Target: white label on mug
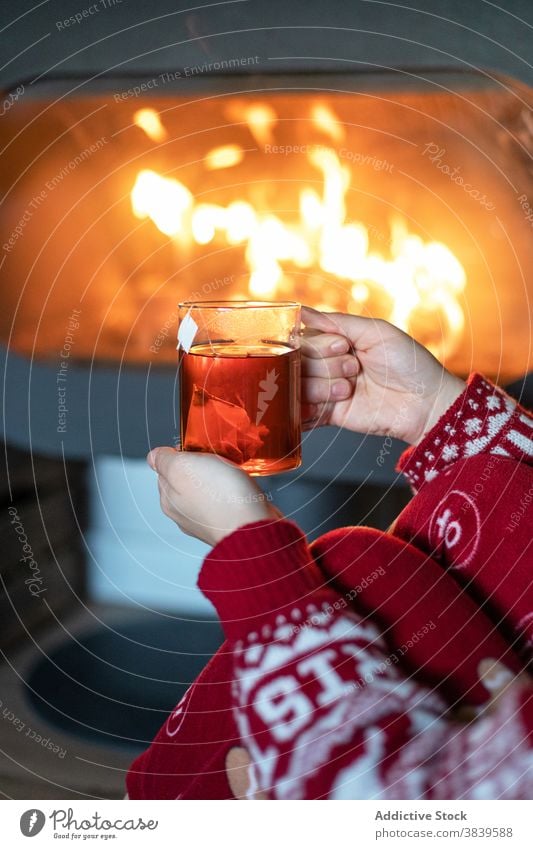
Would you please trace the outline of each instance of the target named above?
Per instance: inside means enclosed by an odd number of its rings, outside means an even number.
[[[189,310],[184,319],[180,323],[177,337],[178,341],[177,350],[179,350],[180,346],[188,353],[193,342],[198,329],[198,326],[191,315],[191,310]]]

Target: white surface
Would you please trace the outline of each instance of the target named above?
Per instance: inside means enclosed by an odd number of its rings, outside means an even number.
[[[117,457],[97,457],[88,475],[90,525],[86,536],[89,571],[88,585],[91,598],[96,601],[139,605],[149,608],[203,615],[214,615],[214,609],[196,587],[197,576],[206,553],[210,550],[208,546],[182,533],[176,525],[163,514],[160,508],[156,476],[144,460],[134,460]]]

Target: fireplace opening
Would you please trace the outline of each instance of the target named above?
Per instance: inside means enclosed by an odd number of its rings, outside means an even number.
[[[345,75],[317,79],[304,75],[287,80],[248,78],[241,92],[233,79],[229,92],[220,82],[184,98],[169,79],[165,96],[150,94],[149,80],[74,97],[50,87],[13,105],[2,121],[4,156],[0,177],[5,191],[3,288],[0,336],[16,352],[44,359],[57,356],[65,340],[65,320],[74,309],[83,311],[71,354],[79,359],[176,366],[177,301],[187,299],[230,298],[295,299],[322,309],[353,312],[391,320],[431,349],[450,368],[463,376],[475,368],[505,383],[527,372],[531,363],[529,316],[531,225],[527,212],[532,186],[533,127],[529,89],[514,83],[496,85],[480,74],[435,74],[433,81],[411,87],[406,74],[401,87],[385,76],[356,84]]]
[[[177,303],[189,298],[295,299],[331,310],[348,310],[393,320],[421,340],[461,376],[477,368],[531,405],[530,294],[533,138],[531,65],[524,61],[528,17],[489,4],[417,9],[372,3],[317,3],[235,2],[196,4],[154,2],[146,16],[143,4],[119,3],[75,23],[69,3],[37,4],[6,31],[1,115],[0,362],[4,376],[2,432],[8,468],[4,496],[18,511],[48,590],[40,603],[25,589],[19,542],[13,534],[0,572],[6,588],[2,698],[20,723],[63,747],[65,761],[4,722],[2,788],[12,797],[123,797],[123,777],[135,752],[144,748],[222,638],[214,611],[195,585],[207,546],[185,535],[161,512],[154,474],[144,461],[149,448],[178,440]],[[319,427],[304,434],[302,468],[260,482],[282,512],[297,523],[310,541],[337,527],[362,524],[386,530],[411,497],[394,464],[405,445],[393,437]]]

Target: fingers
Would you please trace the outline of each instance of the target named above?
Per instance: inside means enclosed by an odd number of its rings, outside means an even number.
[[[302,357],[302,426],[304,430],[328,423],[336,403],[350,398],[354,391],[356,378],[360,370],[360,365],[356,356],[352,353],[352,346],[346,337],[330,331],[338,329],[327,316],[314,310],[305,308],[304,320],[309,327],[311,323],[318,332],[308,331],[303,334],[301,343]]]
[[[339,334],[339,325],[334,321],[335,313],[323,313],[311,307],[306,306],[302,306],[301,313],[303,322],[306,327],[315,329],[327,333]]]
[[[317,332],[306,330],[301,337],[301,350],[303,355],[313,359],[317,359],[345,354],[349,352],[351,347],[349,341],[342,335],[323,332]]]
[[[163,479],[168,482],[170,487],[177,492],[182,493],[187,489],[187,483],[194,479],[195,482],[212,480],[214,476],[219,476],[225,468],[233,473],[236,469],[239,474],[247,478],[246,473],[239,469],[239,465],[223,457],[211,453],[189,452],[178,449],[164,446],[152,449],[148,454],[146,459],[151,468],[157,473],[159,480]]]
[[[484,712],[490,713],[494,712],[497,707],[500,700],[510,688],[514,687],[523,686],[530,683],[531,679],[526,674],[520,673],[517,675],[499,661],[492,658],[487,658],[478,663],[478,674],[480,679],[490,694],[490,698]]]
[[[321,404],[302,404],[302,430],[307,431],[319,426],[328,424],[330,420],[334,407],[334,403],[325,403]]]
[[[360,368],[359,363],[356,357],[348,354],[343,356],[335,357],[328,357],[321,359],[314,359],[304,356],[302,360],[302,373],[303,377],[326,378],[332,380],[338,378],[352,378],[358,375]]]
[[[347,397],[349,393],[345,379],[355,378],[359,372],[360,368],[358,359],[350,351],[350,342],[344,337],[323,332],[304,334],[301,342],[303,378],[316,378],[327,381],[322,387],[314,386],[312,381],[309,385],[308,401],[312,403],[327,400],[326,395],[332,395],[338,399]],[[332,383],[328,391],[327,383]]]
[[[390,325],[381,320],[354,315],[338,313],[324,313],[304,305],[302,309],[302,318],[306,328],[314,329],[330,335],[335,334],[346,337],[354,347],[364,349],[365,344],[373,344],[387,326],[390,330]]]
[[[157,482],[161,508],[164,514],[170,518],[173,518],[172,512],[173,510],[172,500],[168,490],[168,485],[164,477],[158,476]]]
[[[311,404],[330,403],[349,398],[353,393],[354,387],[353,383],[344,378],[332,381],[326,378],[302,378],[302,402],[305,404]]]
[[[147,461],[151,468],[159,475],[167,477],[171,465],[180,452],[173,448],[169,447],[157,447],[150,451],[147,456]]]

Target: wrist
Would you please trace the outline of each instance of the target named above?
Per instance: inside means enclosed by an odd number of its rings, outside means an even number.
[[[240,510],[234,521],[229,524],[224,528],[213,528],[210,536],[209,543],[214,546],[244,526],[253,523],[268,520],[273,521],[283,519],[283,515],[275,505],[262,500],[258,502],[246,505],[246,510]]]
[[[261,521],[245,525],[223,540],[206,556],[199,575],[198,587],[216,608],[228,639],[241,640],[251,631],[258,631],[264,623],[273,626],[276,617],[285,616],[289,622],[292,608],[313,602],[318,607],[325,594],[330,600],[331,591],[312,556],[303,533],[292,521],[276,517],[275,521]],[[305,620],[305,612],[300,619],[300,628]]]
[[[454,403],[457,399],[466,389],[466,382],[460,378],[444,370],[443,379],[438,389],[432,396],[427,399],[423,412],[420,419],[419,427],[410,442],[411,445],[418,445],[433,428],[439,420]]]

